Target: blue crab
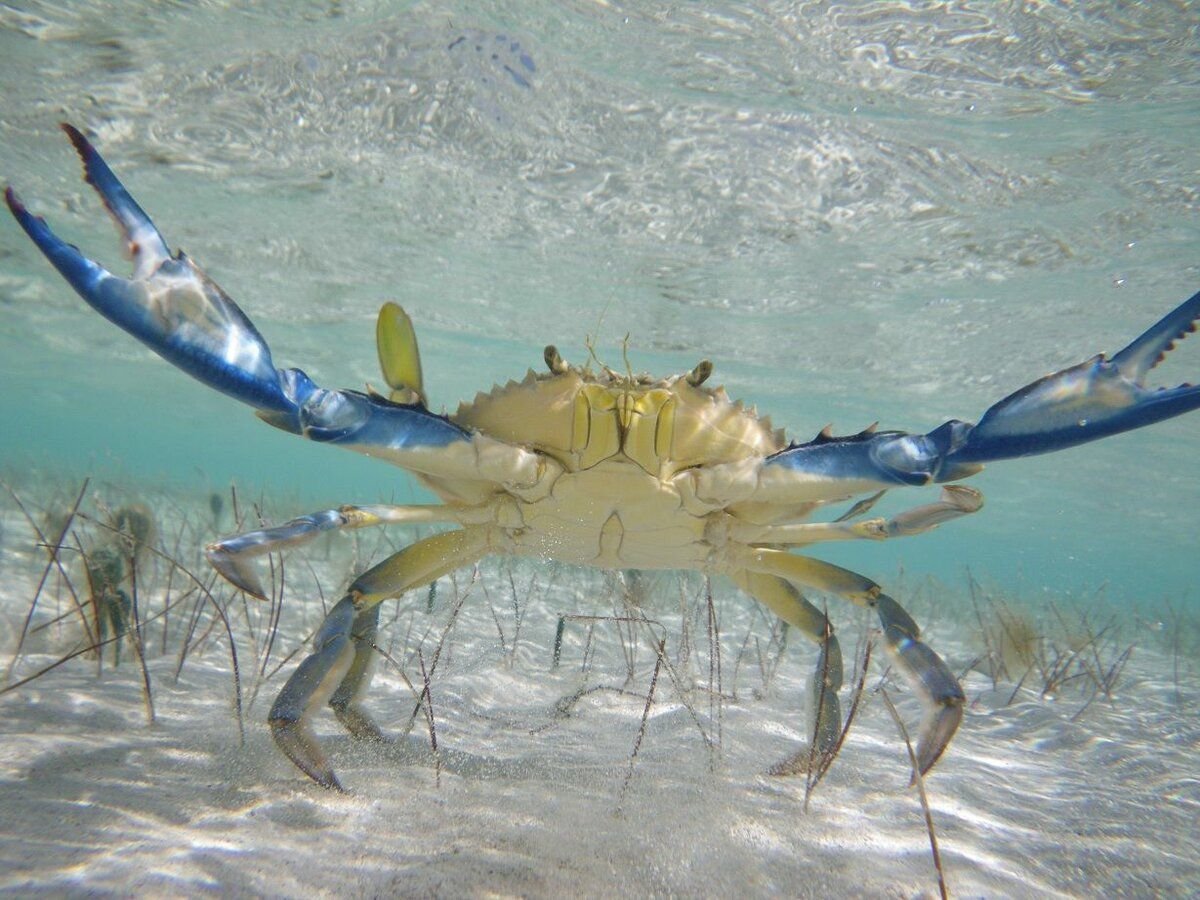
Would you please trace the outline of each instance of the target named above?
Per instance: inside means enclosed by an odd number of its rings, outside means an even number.
[[[791,442],[764,419],[705,383],[713,368],[706,360],[686,374],[662,378],[568,365],[552,346],[545,349],[546,370],[478,396],[449,416],[427,408],[416,341],[409,317],[394,303],[382,307],[376,341],[389,394],[320,388],[298,369],[277,369],[267,344],[240,308],[182,252],[172,254],[160,233],[82,133],[64,124],[92,184],[122,233],[134,270],[130,280],[114,275],[61,240],[7,188],[6,202],[19,224],[68,283],[99,313],[205,384],[247,404],[274,427],[390,462],[411,472],[444,501],[437,505],[366,505],[327,510],[209,544],[207,558],[237,588],[262,597],[252,560],[261,554],[307,543],[324,532],[398,523],[444,523],[452,527],[414,543],[356,577],[315,634],[313,649],[290,676],[268,714],[278,748],[319,785],[342,789],[312,729],[312,717],[327,704],[352,736],[369,740],[385,739],[360,702],[369,683],[380,604],[490,554],[512,554],[615,569],[692,569],[725,576],[818,646],[809,700],[811,751],[818,757],[835,752],[840,726],[841,652],[827,616],[805,597],[805,590],[832,594],[875,611],[889,659],[910,681],[928,709],[919,728],[917,767],[924,773],[940,758],[960,724],[965,696],[954,674],[921,637],[915,621],[871,579],[792,550],[827,541],[884,539],[917,534],[981,508],[981,494],[968,487],[948,483],[937,500],[889,518],[860,518],[880,491],[962,480],[992,461],[1054,451],[1160,421],[1200,406],[1200,387],[1147,388],[1146,375],[1200,318],[1200,293],[1190,297],[1112,358],[1101,355],[1033,382],[990,407],[976,425],[953,419],[923,435],[871,429],[844,437],[824,431],[806,443]],[[808,521],[814,510],[860,496],[868,497],[835,521]]]

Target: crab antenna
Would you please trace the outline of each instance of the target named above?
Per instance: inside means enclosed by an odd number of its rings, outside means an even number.
[[[626,372],[626,376],[629,382],[634,382],[635,378],[633,372],[628,353],[631,334],[627,332],[622,340],[622,354]]]

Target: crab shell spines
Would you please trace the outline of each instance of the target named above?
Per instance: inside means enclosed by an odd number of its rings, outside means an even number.
[[[783,433],[741,403],[730,401],[724,390],[692,385],[684,375],[655,380],[645,376],[623,376],[571,367],[560,373],[528,373],[525,378],[476,395],[471,403],[462,403],[451,419],[457,424],[507,443],[524,446],[553,458],[569,472],[585,471],[608,459],[626,459],[657,478],[668,479],[685,469],[767,456],[787,446]]]

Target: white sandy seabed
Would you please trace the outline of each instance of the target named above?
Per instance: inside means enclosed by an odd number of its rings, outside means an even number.
[[[803,741],[805,684],[816,655],[795,636],[775,669],[779,635],[750,602],[717,584],[720,703],[704,585],[696,576],[661,575],[652,581],[644,614],[657,625],[623,623],[622,582],[604,573],[492,561],[441,582],[431,612],[424,593],[384,609],[383,651],[367,704],[388,733],[403,733],[426,665],[440,759],[434,760],[426,714],[392,747],[353,744],[326,712],[317,727],[349,795],[334,794],[309,783],[273,746],[265,722],[267,708],[320,617],[322,599],[345,584],[353,556],[379,556],[388,545],[337,537],[288,557],[281,623],[264,665],[271,608],[215,586],[237,648],[245,726],[240,739],[228,633],[189,577],[160,560],[141,563],[139,595],[155,723],[148,724],[142,670],[128,642],[117,668],[86,653],[19,687],[11,686],[80,646],[82,630],[62,572],[50,572],[0,705],[0,891],[10,895],[542,896],[937,896],[937,879],[918,793],[908,786],[907,753],[878,690],[886,661],[876,653],[858,713],[838,761],[805,806],[805,778],[765,774]],[[1036,672],[1022,687],[972,669],[963,676],[969,707],[962,729],[926,784],[947,883],[954,896],[1193,896],[1200,888],[1200,726],[1194,614],[1181,644],[1169,623],[1117,622],[1103,634],[1099,672],[1133,646],[1110,699],[1080,676],[1046,699]],[[0,535],[0,663],[8,667],[47,560],[23,517],[6,497]],[[909,607],[953,669],[966,670],[981,649],[970,601],[931,603],[926,586],[908,589]],[[160,544],[190,561],[214,528],[208,509],[160,525]],[[830,605],[848,663],[842,707],[849,708],[852,657],[869,623],[851,608]],[[79,521],[63,555],[65,575],[87,599],[77,552],[103,543],[99,527]],[[911,727],[921,712],[910,691],[888,679],[888,689]],[[556,624],[563,613],[610,617],[567,621],[558,668],[552,664]],[[647,713],[658,638],[666,649]],[[1096,611],[1089,620],[1098,633],[1110,620]],[[36,522],[37,498],[22,497]]]

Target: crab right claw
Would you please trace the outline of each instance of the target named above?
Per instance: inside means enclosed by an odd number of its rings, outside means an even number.
[[[172,256],[161,234],[86,138],[74,127],[64,123],[63,128],[81,158],[86,180],[94,187],[122,233],[123,245],[135,264],[132,279],[118,277],[56,236],[44,220],[30,213],[10,186],[5,199],[14,217],[46,257],[77,292],[103,316],[142,341],[172,363],[215,388],[263,411],[284,412],[294,409],[294,403],[285,397],[266,342],[238,306],[183,253]]]
[[[397,403],[351,391],[323,390],[298,369],[276,369],[267,342],[235,302],[181,251],[172,255],[160,232],[87,139],[70,124],[62,125],[83,163],[85,178],[96,190],[118,228],[135,268],[130,279],[117,276],[57,236],[44,219],[31,213],[11,187],[6,189],[6,202],[14,217],[49,261],[90,306],[170,362],[203,383],[249,405],[269,424],[315,440],[339,444],[419,470],[451,466],[435,450],[470,439],[469,433],[419,403]]]

